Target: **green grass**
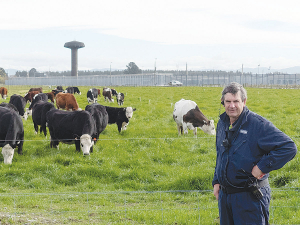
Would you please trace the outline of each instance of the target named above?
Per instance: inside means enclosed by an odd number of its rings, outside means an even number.
[[[0,218],[5,223],[21,223],[30,219],[31,215],[38,217],[36,223],[54,222],[54,217],[61,223],[74,223],[133,224],[200,224],[216,224],[215,220],[218,216],[217,202],[211,192],[205,190],[212,190],[211,183],[214,171],[216,154],[215,149],[215,138],[198,129],[198,138],[194,138],[193,134],[190,130],[188,135],[178,137],[176,125],[172,117],[175,102],[183,98],[195,101],[203,113],[217,125],[219,114],[225,111],[220,105],[221,88],[216,87],[115,87],[116,90],[125,94],[124,107],[131,106],[137,109],[126,130],[119,133],[115,124],[109,125],[100,136],[92,154],[85,158],[82,153],[76,152],[74,145],[59,144],[59,149],[50,148],[49,133],[47,139],[41,134],[35,135],[31,116],[27,121],[23,121],[25,132],[25,141],[22,156],[15,153],[12,165],[3,165],[3,157],[0,153],[0,200],[6,208]],[[278,128],[286,133],[299,145],[299,89],[267,89],[247,88],[248,94],[247,104],[248,108],[272,121]],[[299,222],[300,211],[297,202],[299,195],[297,191],[274,191],[270,223],[283,224],[294,224]],[[299,188],[299,155],[283,168],[270,174],[271,188]],[[29,86],[8,86],[9,96],[15,93],[23,96],[29,90]],[[86,94],[89,87],[79,87],[83,95],[74,95],[83,110],[87,104]],[[180,193],[165,192],[172,190],[196,190],[205,192]],[[101,96],[98,102],[104,105],[117,106],[117,103],[106,103]],[[5,211],[21,216],[13,219],[5,214]],[[43,86],[44,92],[50,91],[49,87]],[[9,98],[3,101],[8,102]]]

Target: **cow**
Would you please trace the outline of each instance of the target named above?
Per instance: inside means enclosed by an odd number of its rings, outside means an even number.
[[[38,126],[40,126],[40,133],[42,133],[43,132],[45,137],[47,135],[46,124],[46,113],[52,109],[55,109],[54,104],[49,102],[46,102],[41,100],[37,102],[36,102],[33,107],[32,110],[32,118],[34,125],[35,132],[37,135],[38,131]]]
[[[48,97],[49,100],[53,103],[54,103],[54,100],[55,96],[53,92],[53,91],[46,93]]]
[[[208,120],[200,110],[196,103],[194,101],[182,99],[181,100],[175,103],[175,105],[173,113],[173,118],[177,124],[178,134],[180,136],[184,130],[184,134],[188,134],[188,129],[193,130],[195,138],[197,135],[197,127],[198,127],[206,133],[211,135],[215,135],[216,133],[214,125],[214,120]]]
[[[33,107],[36,102],[41,101],[39,100],[46,102],[48,101],[48,95],[45,93],[38,93],[40,94],[36,94],[33,98],[31,103],[29,107],[29,110],[32,110]],[[31,112],[30,113],[31,115]]]
[[[42,87],[38,87],[40,88],[29,88],[31,89],[27,92],[34,91],[39,91],[37,92],[42,93]]]
[[[97,101],[98,95],[100,95],[100,89],[92,88],[93,89],[89,89],[87,93],[87,99],[88,103],[96,103]]]
[[[6,99],[7,97],[7,92],[8,92],[7,88],[3,87],[0,87],[0,92],[2,99]]]
[[[28,113],[28,109],[26,109],[26,112],[24,109],[26,105],[26,101],[24,97],[23,97],[19,95],[15,94],[11,96],[10,99],[9,103],[13,104],[17,109],[20,116],[24,118],[24,120],[27,120],[29,112]]]
[[[64,109],[68,111],[68,110],[73,111],[80,110],[78,103],[77,103],[76,99],[73,94],[67,93],[58,93],[55,98],[56,102],[57,109]]]
[[[81,92],[80,92],[78,87],[73,87],[74,89],[74,95],[76,93],[80,95],[81,95]]]
[[[59,142],[70,144],[75,144],[76,148],[76,151],[80,152],[80,147],[84,155],[89,155],[93,150],[94,141],[93,140],[96,136],[96,127],[95,122],[92,116],[89,112],[85,111],[64,111],[56,109],[52,109],[46,113],[47,125],[49,130],[51,138],[50,143],[50,147],[58,148]]]
[[[12,109],[18,113],[20,112],[18,110],[13,104],[9,103],[2,102],[0,105],[0,107],[4,107]]]
[[[114,99],[112,97],[112,92],[110,88],[103,88],[102,96],[103,95],[105,102],[107,100],[109,102],[114,102]]]
[[[14,150],[17,146],[18,150],[18,154],[22,155],[22,151],[24,139],[24,130],[22,120],[18,114],[14,110],[4,107],[0,107],[0,128],[1,126],[0,133],[0,147],[2,147],[2,152],[5,164],[12,164],[12,161],[14,153]]]
[[[119,133],[122,131],[120,130],[126,130],[128,124],[133,115],[133,111],[136,111],[136,109],[131,107],[127,107],[123,108],[113,107],[105,106],[107,112],[109,117],[108,124],[112,124],[116,123],[117,124]]]
[[[116,96],[116,98],[118,93],[115,89],[111,89],[112,96]]]
[[[74,93],[74,88],[72,87],[67,87],[64,92],[65,93],[75,94]]]
[[[117,101],[118,105],[121,105],[119,106],[123,105],[124,99],[124,94],[122,93],[118,93],[117,96]]]
[[[52,92],[54,96],[54,97],[59,93],[63,92],[65,91],[59,90],[54,89],[53,91],[52,89]]]
[[[60,91],[64,91],[63,87],[62,86],[58,86],[57,85],[56,90]]]
[[[94,103],[90,105],[86,105],[85,110],[91,113],[96,124],[97,137],[96,138],[95,143],[102,131],[104,131],[108,123],[108,114],[106,110],[105,106],[101,105],[98,103]]]
[[[31,91],[27,93],[26,93],[24,97],[27,103],[28,102],[32,102],[32,100],[35,95],[41,93],[38,91]]]

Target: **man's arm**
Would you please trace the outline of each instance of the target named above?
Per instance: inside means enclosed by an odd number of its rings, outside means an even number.
[[[217,201],[219,197],[220,184],[215,184],[214,187],[214,193],[213,191],[215,198],[216,196]]]

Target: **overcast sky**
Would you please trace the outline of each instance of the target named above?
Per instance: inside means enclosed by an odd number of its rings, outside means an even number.
[[[296,66],[300,66],[300,24],[299,1],[256,0],[248,1],[240,0],[236,1],[224,0],[199,1],[155,0],[148,1],[136,0],[108,0],[0,0],[0,38],[1,42],[0,61],[0,67],[7,69],[29,70],[34,67],[39,71],[50,71],[71,70],[71,50],[64,47],[64,43],[75,40],[85,43],[85,48],[79,49],[78,70],[85,70],[109,68],[123,70],[129,62],[134,62],[142,69],[153,69],[156,63],[157,69],[180,70],[185,70],[186,62],[190,70],[234,70],[241,69],[242,65],[246,68],[257,68],[258,66],[275,69],[279,69]]]

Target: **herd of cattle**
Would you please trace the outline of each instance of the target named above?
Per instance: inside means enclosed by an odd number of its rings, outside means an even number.
[[[97,103],[97,99],[100,95],[100,89],[93,88],[88,90],[87,95],[88,104],[84,110],[80,109],[76,100],[74,94],[82,94],[77,87],[69,87],[64,90],[61,86],[57,86],[56,89],[48,93],[43,93],[41,88],[32,88],[23,96],[15,94],[10,97],[9,103],[2,102],[0,105],[0,145],[4,159],[4,164],[11,164],[13,157],[15,148],[18,148],[18,154],[22,154],[22,150],[24,139],[24,131],[22,119],[27,120],[28,115],[32,115],[32,119],[35,131],[37,134],[40,126],[40,132],[47,136],[47,126],[50,134],[50,147],[58,148],[59,142],[70,144],[75,144],[76,150],[80,152],[80,148],[84,155],[89,155],[93,150],[93,146],[97,141],[100,135],[104,130],[108,124],[117,124],[119,132],[125,130],[136,109],[131,107],[116,107],[104,106]],[[187,133],[189,129],[194,131],[196,137],[198,127],[208,134],[215,135],[214,120],[208,120],[200,110],[195,102],[182,99],[175,104],[173,114],[173,118],[177,124],[178,134]],[[123,105],[124,99],[124,94],[110,88],[103,88],[102,94],[105,101],[114,102],[113,96],[115,96],[119,105]],[[1,86],[0,93],[4,100],[7,96],[7,89]],[[29,108],[25,109],[27,102],[31,102]]]

